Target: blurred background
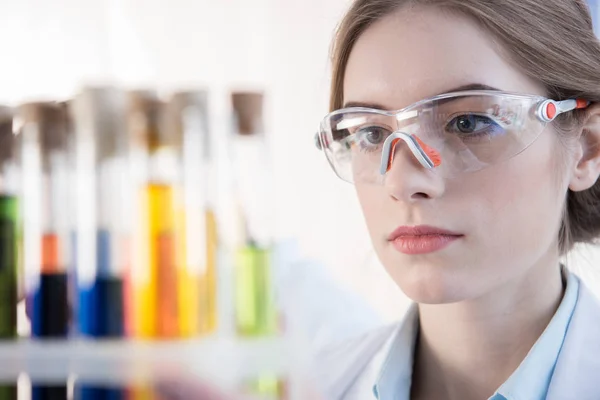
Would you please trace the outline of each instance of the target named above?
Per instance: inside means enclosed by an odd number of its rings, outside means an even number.
[[[212,130],[222,131],[228,114],[228,93],[232,90],[258,89],[265,92],[267,130],[275,179],[275,216],[277,238],[296,241],[302,258],[310,259],[330,277],[333,284],[364,301],[383,322],[397,318],[409,303],[386,275],[372,250],[352,186],[338,180],[330,170],[323,155],[314,148],[313,137],[320,119],[327,112],[329,84],[329,48],[336,24],[349,4],[350,0],[172,0],[168,2],[157,0],[0,0],[0,35],[3,53],[0,69],[0,104],[16,105],[25,101],[67,99],[82,85],[111,83],[130,89],[154,88],[164,91],[205,87],[209,92]],[[600,266],[600,251],[587,247],[578,251],[571,263],[584,274],[594,275],[590,268]],[[595,20],[599,11],[596,1],[590,1]],[[597,280],[591,285],[598,290]]]
[[[355,293],[386,319],[401,315],[406,304],[404,297],[387,278],[371,248],[352,186],[338,180],[330,170],[325,158],[314,146],[313,135],[328,106],[329,65],[328,58],[329,48],[336,24],[349,4],[348,0],[306,1],[276,0],[178,0],[167,2],[155,0],[23,0],[15,1],[3,0],[0,15],[0,35],[5,57],[0,69],[0,103],[16,105],[24,101],[69,98],[81,85],[109,83],[132,89],[151,87],[166,91],[193,88],[208,88],[214,130],[222,129],[227,118],[228,92],[235,89],[257,89],[265,91],[266,125],[274,165],[276,210],[276,237],[296,239],[303,257],[311,259],[326,269],[334,283]]]

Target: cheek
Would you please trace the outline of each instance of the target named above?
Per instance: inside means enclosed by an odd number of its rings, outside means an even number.
[[[386,193],[383,185],[362,184],[358,183],[355,184],[355,188],[367,227],[371,237],[373,239],[383,234],[384,227],[382,225],[385,218],[385,210],[390,207],[390,198]]]
[[[529,149],[505,163],[484,170],[472,189],[472,193],[478,193],[473,197],[480,200],[479,206],[480,220],[493,229],[488,228],[487,237],[501,236],[503,245],[518,248],[523,244],[538,240],[554,240],[554,226],[558,229],[566,186],[565,177],[561,176],[562,162],[556,155],[560,150],[550,135],[545,138],[541,138]]]

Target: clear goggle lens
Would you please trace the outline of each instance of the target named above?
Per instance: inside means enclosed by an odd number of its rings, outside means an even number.
[[[318,141],[319,146],[323,148],[332,167],[340,178],[349,182],[382,182],[396,159],[406,153],[424,167],[431,169],[445,177],[453,177],[460,173],[477,171],[494,164],[505,161],[522,152],[536,140],[544,129],[545,125],[560,113],[587,106],[587,102],[572,100],[557,102],[536,96],[488,92],[475,94],[471,93],[444,95],[420,102],[399,111],[387,111],[365,108],[348,108],[332,112],[322,121]]]

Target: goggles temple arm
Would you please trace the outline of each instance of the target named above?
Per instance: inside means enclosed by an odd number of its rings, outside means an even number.
[[[556,101],[548,99],[540,103],[537,110],[537,117],[543,122],[552,122],[558,115],[577,109],[584,109],[589,106],[590,102],[585,100],[579,99],[572,99],[560,101]]]

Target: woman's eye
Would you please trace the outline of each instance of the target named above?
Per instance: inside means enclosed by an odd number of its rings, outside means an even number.
[[[375,146],[382,144],[389,135],[390,135],[391,131],[385,128],[381,127],[371,126],[373,127],[366,127],[362,128],[356,132],[357,139],[362,145],[370,147]]]
[[[447,126],[448,131],[462,135],[472,135],[495,134],[500,129],[502,129],[492,118],[485,116],[473,114],[466,114],[455,117]]]

